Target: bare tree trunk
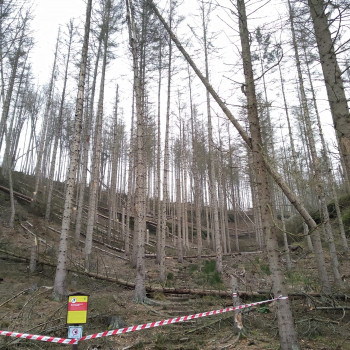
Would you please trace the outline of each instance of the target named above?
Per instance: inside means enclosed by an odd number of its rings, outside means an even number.
[[[165,131],[164,150],[163,171],[162,198],[160,211],[159,215],[161,216],[160,227],[160,238],[159,253],[160,273],[159,277],[160,281],[165,281],[165,243],[166,239],[167,219],[167,207],[169,199],[168,188],[169,166],[169,132],[171,95],[172,61],[172,42],[173,41],[169,40],[168,49],[168,65],[167,88],[167,99],[166,110]],[[172,25],[172,17],[173,5],[170,1],[170,7],[169,22],[170,28]]]
[[[91,92],[87,99],[86,104],[85,120],[84,127],[82,145],[82,152],[81,157],[82,161],[81,178],[79,186],[79,194],[77,212],[75,231],[75,244],[78,245],[79,244],[80,234],[82,223],[82,218],[86,185],[88,167],[89,155],[89,151],[91,135],[91,126],[94,114],[94,104],[97,79],[98,68],[100,59],[102,40],[99,40],[97,51],[97,55],[95,63],[94,70],[93,79],[91,87]],[[89,73],[87,80],[89,83],[90,75]]]
[[[128,188],[126,208],[126,225],[125,248],[125,254],[128,258],[130,254],[130,217],[132,205],[133,179],[134,157],[134,131],[133,133],[134,127],[134,102],[131,113],[130,140],[129,152],[128,173]],[[135,234],[135,225],[134,227],[134,236]]]
[[[19,61],[22,54],[22,48],[24,37],[24,30],[21,36],[20,42],[19,40],[17,51],[16,49],[13,59],[12,57],[11,70],[11,74],[9,80],[8,86],[4,102],[3,102],[1,118],[0,123],[0,148],[1,150],[3,138],[6,133],[6,129],[7,129],[6,125],[9,114],[11,101],[14,87],[18,69],[19,65]]]
[[[285,222],[285,214],[284,216],[285,210],[285,205],[284,201],[283,194],[281,194],[282,200],[281,198],[280,208],[282,225],[284,246],[284,253],[286,262],[286,266],[289,271],[292,267],[292,262],[289,249],[288,240]]]
[[[162,40],[159,41],[158,62],[158,83],[157,106],[157,174],[156,178],[157,182],[155,183],[156,187],[157,205],[157,225],[156,232],[157,250],[156,263],[160,264],[161,256],[161,241],[162,229],[161,231],[162,218],[161,187],[162,183],[161,178],[161,153],[162,155],[161,146],[161,97],[162,75]],[[162,281],[165,277],[164,273],[160,272],[160,278]]]
[[[183,121],[182,126],[182,134],[181,141],[182,145],[181,150],[181,175],[180,175],[182,186],[182,208],[183,214],[182,218],[183,228],[183,245],[186,251],[189,247],[188,222],[188,217],[187,194],[187,163],[185,158],[186,144],[185,133],[184,128],[185,130],[185,125]]]
[[[79,158],[81,129],[84,96],[85,76],[87,59],[90,25],[92,4],[92,0],[88,0],[86,12],[86,16],[84,38],[80,68],[76,106],[74,130],[70,159],[69,174],[67,182],[67,186],[62,223],[61,234],[58,252],[58,260],[55,277],[54,286],[54,295],[58,297],[63,297],[66,293],[66,288],[65,284],[67,269],[66,271],[67,257],[67,243],[70,224],[72,201],[74,193],[74,187],[76,174],[76,170]]]
[[[176,211],[177,221],[176,219],[177,225],[177,236],[178,260],[181,264],[183,261],[183,250],[181,222],[182,222],[181,217],[182,219],[181,206],[181,193],[180,178],[176,178],[176,198],[177,202],[176,207],[177,205]],[[180,169],[178,171],[180,174]]]
[[[281,87],[284,104],[285,113],[287,121],[288,128],[288,132],[290,143],[292,155],[293,168],[296,173],[296,189],[300,198],[301,190],[301,183],[300,185],[301,177],[299,167],[297,163],[297,155],[294,142],[292,130],[290,120],[289,111],[285,92],[282,72],[280,64],[278,64]],[[314,251],[313,248],[311,237],[309,234],[307,225],[304,220],[303,224],[304,232],[309,251]]]
[[[215,168],[215,162],[213,152],[213,137],[211,115],[210,99],[210,95],[208,90],[206,90],[206,103],[207,107],[208,129],[208,135],[209,157],[208,161],[209,185],[209,189],[210,197],[213,213],[214,233],[216,256],[216,269],[219,273],[223,272],[222,259],[222,250],[220,233],[219,224],[218,209],[217,188],[217,182]],[[205,58],[205,77],[208,82],[209,80],[209,71],[208,52],[207,33],[209,21],[208,15],[209,15],[211,9],[211,5],[207,10],[208,12],[206,17],[204,4],[203,0],[202,0],[201,5],[201,12],[203,32],[203,46]]]
[[[304,48],[304,52],[308,75],[310,85],[313,98],[314,109],[315,109],[317,119],[317,123],[324,156],[326,170],[328,177],[328,182],[332,190],[332,194],[336,211],[339,227],[343,245],[344,252],[347,253],[349,250],[343,222],[340,210],[339,202],[332,171],[332,166],[328,154],[326,143],[322,129],[320,117],[318,110],[315,91],[314,89],[309,66],[309,61],[306,52],[305,45]]]
[[[231,197],[232,207],[234,215],[234,220],[235,240],[235,247],[237,252],[241,251],[240,250],[239,243],[238,226],[238,222],[237,224],[238,217],[237,213],[239,208],[238,208],[236,196],[233,176],[232,175],[230,181],[231,193]],[[228,135],[229,157],[229,166],[233,173],[233,154],[230,135],[229,124],[227,126]]]
[[[252,147],[251,140],[249,136],[230,111],[227,106],[200,71],[195,64],[184,48],[178,40],[165,21],[154,4],[152,0],[149,0],[149,4],[171,37],[171,38],[192,68],[225,114],[235,127],[246,144],[250,148]],[[260,148],[257,150],[263,157],[264,163],[267,170],[292,204],[300,214],[313,231],[317,230],[317,224],[294,193],[276,170],[275,170],[264,156],[263,152]],[[318,269],[319,277],[323,292],[328,293],[331,291],[327,272],[325,266],[325,262],[322,250],[322,245],[314,250],[320,253],[315,255]],[[314,242],[318,244],[322,242]]]
[[[267,172],[264,159],[260,151],[263,146],[260,129],[253,72],[250,49],[250,44],[244,0],[237,0],[237,4],[239,20],[239,25],[245,81],[247,88],[248,118],[251,137],[252,154],[254,165],[256,172],[257,187],[259,192],[259,205],[261,209],[261,213],[263,228],[266,240],[266,245],[273,286],[273,290],[275,297],[288,294],[285,284],[283,274],[281,270],[278,252],[278,243],[276,230],[271,206],[272,201]],[[286,350],[295,350],[300,348],[295,328],[292,314],[290,304],[288,300],[281,300],[277,305],[277,314],[281,349]]]
[[[296,63],[298,74],[299,86],[302,104],[302,110],[305,122],[306,130],[306,136],[309,142],[312,161],[312,166],[316,189],[324,222],[331,258],[333,273],[337,284],[342,285],[342,280],[339,271],[339,265],[331,226],[325,196],[325,191],[321,176],[319,159],[317,155],[315,142],[312,129],[307,101],[301,68],[301,64],[294,32],[294,28],[292,25],[293,43],[295,53]],[[291,20],[294,21],[290,0],[288,0]],[[316,232],[314,238],[319,235]]]
[[[135,20],[135,10],[132,0],[126,0],[127,10],[127,17],[129,30],[130,46],[132,52],[133,60],[134,86],[136,104],[137,126],[137,154],[136,177],[135,210],[135,220],[137,223],[137,256],[136,269],[135,292],[135,298],[136,302],[142,302],[146,299],[145,278],[145,264],[144,260],[146,221],[145,222],[146,199],[146,191],[145,187],[146,181],[146,174],[144,140],[144,127],[145,123],[144,118],[144,110],[142,101],[143,95],[141,80],[139,73],[139,40]]]
[[[101,75],[99,97],[97,113],[95,125],[95,132],[93,153],[92,174],[90,185],[89,202],[86,234],[85,247],[85,268],[88,272],[90,269],[93,233],[97,203],[97,195],[99,184],[99,172],[101,164],[102,133],[104,96],[105,78],[107,63],[107,55],[109,39],[110,23],[111,0],[107,0],[106,7],[104,10],[104,23],[102,24],[103,28],[101,32],[103,40],[103,49],[102,70]]]
[[[196,222],[197,244],[197,255],[198,259],[201,259],[202,251],[203,247],[202,238],[201,215],[201,204],[202,194],[200,188],[200,179],[198,167],[198,161],[197,157],[199,156],[196,145],[198,141],[197,136],[197,127],[194,126],[195,116],[193,105],[192,96],[192,84],[189,66],[188,67],[189,91],[190,100],[191,122],[192,148],[192,169],[194,185],[194,192],[195,212]]]
[[[53,91],[54,83],[56,72],[56,66],[58,51],[59,42],[60,34],[60,29],[59,31],[56,43],[56,47],[54,57],[54,61],[52,69],[50,83],[48,89],[48,93],[43,122],[40,139],[37,162],[35,172],[35,182],[34,193],[33,200],[34,198],[33,204],[36,199],[37,193],[39,188],[39,184],[43,173],[42,170],[42,163],[43,157],[46,138],[47,136],[49,116],[51,109]]]
[[[337,61],[337,56],[334,47],[334,43],[335,39],[332,39],[326,10],[328,3],[323,0],[308,0],[315,34],[322,68],[329,102],[334,125],[339,141],[339,148],[340,154],[343,159],[348,180],[350,176],[350,126],[348,122],[349,118],[349,109],[342,79],[342,74]]]
[[[204,195],[205,211],[206,222],[207,240],[207,247],[210,248],[211,242],[210,222],[209,219],[209,203],[207,197],[207,190],[205,187],[204,191]],[[203,184],[203,181],[202,182]]]
[[[254,166],[254,161],[250,150],[248,150],[249,175],[250,179],[251,186],[252,200],[253,207],[254,223],[256,241],[260,249],[263,250],[266,244],[263,229],[261,214],[261,209],[259,205],[259,192],[257,186],[256,174],[256,170]]]
[[[116,95],[115,102],[113,134],[112,160],[111,179],[109,199],[109,215],[108,219],[107,240],[109,244],[111,240],[111,233],[113,222],[117,219],[116,196],[116,185],[118,165],[118,153],[119,147],[118,132],[118,113],[119,93],[118,95],[119,86],[117,85]]]
[[[71,47],[73,36],[73,22],[71,21],[68,26],[69,34],[69,38],[67,56],[66,61],[64,78],[59,113],[56,127],[54,133],[54,143],[51,161],[50,167],[48,192],[45,217],[45,221],[49,221],[50,217],[51,205],[52,198],[54,177],[56,161],[58,148],[58,143],[62,133],[62,125],[63,113],[65,98],[69,64],[71,51]]]

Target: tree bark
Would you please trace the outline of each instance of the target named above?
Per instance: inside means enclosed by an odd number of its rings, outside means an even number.
[[[68,75],[69,61],[70,63],[71,46],[73,37],[73,22],[71,21],[68,26],[69,34],[69,38],[65,68],[63,87],[61,98],[59,113],[56,126],[54,132],[54,142],[52,155],[50,167],[49,178],[48,192],[47,199],[45,217],[45,221],[48,222],[50,218],[51,205],[53,189],[53,184],[58,147],[58,143],[62,133],[62,124],[64,105],[65,100],[66,90]]]
[[[307,100],[301,68],[301,64],[293,25],[292,24],[293,47],[294,47],[300,92],[302,105],[301,107],[306,129],[306,137],[309,143],[311,156],[311,168],[313,172],[316,190],[324,223],[331,259],[331,263],[332,265],[334,278],[338,285],[342,285],[342,280],[339,271],[339,265],[331,226],[325,196],[325,191],[323,182],[321,176],[320,162],[316,150],[316,146],[312,129]],[[288,1],[290,12],[290,16],[292,23],[294,19],[292,7],[289,0]],[[314,240],[320,239],[317,230],[313,236]],[[314,244],[315,249],[319,249],[323,247],[319,244]],[[314,250],[316,254],[322,254],[322,252]]]
[[[109,198],[109,212],[108,223],[107,240],[109,244],[111,240],[112,226],[114,222],[117,218],[116,197],[116,183],[118,171],[118,153],[119,149],[118,130],[118,115],[119,93],[119,87],[117,84],[114,112],[113,138],[112,142],[113,146],[112,149],[111,180]]]
[[[159,215],[161,216],[160,227],[159,264],[160,262],[160,274],[159,276],[161,281],[165,281],[165,243],[167,224],[167,207],[169,199],[168,187],[169,167],[169,134],[171,94],[172,72],[172,41],[169,39],[168,50],[169,48],[168,59],[167,91],[166,117],[165,124],[164,156],[163,165],[163,178],[162,191],[161,212]],[[171,1],[170,5],[169,24],[171,28],[172,22],[172,13],[173,5]]]
[[[49,115],[51,111],[52,98],[54,86],[55,77],[56,73],[56,66],[58,51],[60,34],[60,30],[59,30],[56,43],[56,47],[54,57],[54,61],[52,69],[50,83],[48,88],[48,92],[46,105],[44,115],[43,123],[40,138],[39,147],[35,172],[35,186],[34,190],[33,203],[35,202],[37,194],[39,188],[39,184],[42,176],[42,164],[45,144],[47,135],[48,127]]]
[[[315,34],[323,73],[329,102],[334,125],[339,141],[339,151],[345,165],[345,170],[347,174],[347,179],[350,179],[350,118],[349,109],[342,79],[342,74],[337,61],[337,56],[334,47],[334,39],[332,39],[326,12],[327,4],[324,0],[308,0],[308,4],[310,9]]]
[[[104,102],[104,95],[105,79],[107,63],[107,56],[110,28],[110,24],[111,0],[107,0],[106,6],[104,9],[103,20],[101,32],[101,38],[103,38],[103,51],[102,68],[100,84],[98,107],[95,125],[95,133],[93,153],[92,176],[90,184],[89,203],[87,225],[85,247],[85,268],[88,272],[90,270],[93,230],[94,226],[97,202],[97,195],[99,186],[101,161],[102,137],[103,114]]]
[[[276,228],[274,222],[272,207],[272,198],[268,178],[268,173],[266,167],[264,158],[260,150],[263,146],[260,128],[260,123],[258,115],[255,87],[252,65],[249,34],[244,0],[237,0],[237,4],[239,20],[239,27],[242,50],[242,55],[247,95],[248,113],[249,126],[251,137],[251,148],[254,166],[256,173],[257,188],[259,193],[259,204],[266,243],[267,252],[271,274],[272,286],[275,297],[282,295],[287,295],[287,289],[285,285],[284,278],[281,268],[281,263],[278,251],[278,242]],[[277,306],[277,314],[281,349],[286,350],[295,350],[300,348],[295,327],[290,304],[288,300],[282,300]]]
[[[144,302],[146,298],[145,279],[145,264],[144,260],[146,220],[145,222],[146,198],[146,174],[144,142],[144,131],[145,123],[144,119],[143,96],[143,87],[141,83],[139,68],[139,40],[135,20],[135,10],[132,0],[126,0],[127,12],[127,18],[129,30],[130,45],[133,61],[134,86],[136,107],[137,123],[137,154],[136,177],[135,210],[135,219],[137,226],[137,254],[136,269],[135,292],[135,301],[140,303]]]
[[[213,218],[214,230],[213,232],[215,241],[216,261],[216,269],[219,273],[223,273],[222,256],[222,250],[220,229],[219,227],[218,202],[217,193],[218,195],[217,184],[217,179],[215,169],[215,160],[213,152],[213,136],[211,114],[210,98],[210,94],[208,90],[206,90],[206,101],[208,125],[208,147],[209,157],[208,162],[209,184],[209,191],[213,214]],[[209,83],[209,70],[208,53],[207,30],[208,30],[210,6],[209,5],[207,16],[205,13],[205,9],[203,0],[201,2],[201,15],[203,34],[203,44],[205,63],[205,78]]]
[[[225,114],[235,127],[246,144],[250,148],[252,148],[252,141],[244,129],[230,111],[226,105],[200,71],[186,51],[169,27],[154,4],[152,0],[148,0],[149,4],[170,35],[171,38],[192,68]],[[259,149],[257,150],[263,157],[264,163],[267,170],[274,179],[277,184],[282,190],[291,203],[301,215],[305,221],[313,231],[317,230],[317,225],[316,223],[297,197],[280,175],[271,165],[264,156],[263,151]],[[324,255],[317,254],[316,259],[320,281],[323,292],[327,293],[327,294],[331,292],[328,276],[325,266]]]
[[[65,283],[67,271],[66,267],[67,261],[67,249],[68,233],[70,225],[72,202],[74,191],[74,187],[76,175],[76,170],[79,158],[81,129],[84,98],[85,77],[89,38],[92,4],[92,0],[88,0],[86,11],[84,38],[80,68],[76,106],[75,116],[74,131],[70,159],[69,174],[67,182],[67,187],[66,191],[64,209],[62,223],[61,234],[58,251],[58,260],[55,277],[53,294],[61,299],[66,293],[66,287]]]

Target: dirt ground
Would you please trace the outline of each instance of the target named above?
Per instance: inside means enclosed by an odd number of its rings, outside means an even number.
[[[0,330],[67,338],[67,300],[57,301],[52,296],[52,288],[55,271],[56,256],[56,248],[58,244],[60,227],[58,222],[46,225],[41,218],[27,212],[17,222],[14,230],[8,229],[4,223],[8,213],[7,203],[1,202],[0,247]],[[86,341],[79,344],[79,349],[238,349],[246,350],[279,349],[278,332],[274,303],[244,309],[243,314],[244,331],[239,336],[234,332],[232,312],[125,334]],[[133,300],[133,290],[122,285],[83,275],[83,242],[78,250],[71,243],[69,255],[69,268],[74,271],[69,272],[67,281],[69,293],[82,292],[89,294],[87,323],[82,327],[84,335],[186,315],[219,309],[233,305],[228,297],[148,293],[149,303],[137,305]],[[289,291],[305,295],[291,300],[296,325],[303,349],[327,350],[336,349],[350,349],[350,290],[347,277],[345,289],[336,293],[349,296],[345,299],[311,297],[312,293],[318,292],[317,275],[313,257],[302,248],[292,251],[293,269],[285,274]],[[239,290],[248,292],[271,291],[271,284],[267,260],[263,253],[224,256],[224,275],[218,276],[212,268],[214,259],[208,257],[199,262],[194,257],[179,265],[176,258],[166,260],[167,274],[166,287],[230,290],[230,274],[235,274],[239,280]],[[135,272],[123,258],[124,254],[95,242],[93,270],[97,275],[120,278],[133,283]],[[0,336],[0,349],[58,349],[66,346]],[[158,268],[153,257],[146,259],[147,286],[161,286],[158,281]],[[30,274],[28,261],[20,258],[29,258],[34,241],[33,233],[37,235],[39,256],[36,273]],[[350,276],[349,256],[340,256],[341,271],[345,276]],[[154,236],[151,232],[147,253],[154,253]],[[243,303],[267,299],[266,296],[244,298]],[[242,237],[242,246],[248,247],[248,237]],[[115,237],[114,245],[122,248],[122,243]],[[188,250],[185,255],[195,255],[195,250]],[[169,248],[169,254],[176,254],[176,249]],[[172,246],[173,242],[168,238],[167,245]],[[104,223],[100,221],[102,231]]]

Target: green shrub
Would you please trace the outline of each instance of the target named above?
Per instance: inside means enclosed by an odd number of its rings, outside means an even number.
[[[195,273],[194,272],[199,270],[199,268],[198,264],[191,264],[189,268],[191,274]]]
[[[269,265],[265,264],[262,264],[260,267],[261,271],[263,272],[267,275],[271,275],[271,273]]]
[[[216,261],[214,260],[206,260],[204,264],[203,272],[205,275],[205,279],[207,283],[209,283],[210,286],[215,287],[220,287],[222,284],[222,280],[220,274],[217,272],[216,267]]]
[[[268,306],[261,306],[263,307],[259,307],[258,311],[259,313],[263,313],[264,314],[269,313],[271,312]]]
[[[213,273],[216,269],[216,261],[214,260],[206,260],[204,265],[204,269],[203,269],[206,274],[208,274]]]
[[[205,285],[209,284],[211,286],[215,288],[221,288],[223,284],[220,274],[216,271],[216,261],[214,260],[207,260],[205,261],[204,262],[204,266],[201,267],[197,264],[191,264],[189,267],[189,272],[192,276],[196,283],[200,285]]]
[[[295,235],[303,232],[303,221],[300,215],[295,215],[286,220],[286,231],[289,232],[293,233]],[[295,240],[299,237],[293,236],[293,240]],[[302,238],[301,236],[298,240],[302,240]]]
[[[344,195],[338,198],[339,204],[341,209],[344,208],[350,208],[350,195],[346,194],[347,195]]]
[[[345,227],[350,227],[350,208],[348,208],[343,212],[342,217],[343,223]]]

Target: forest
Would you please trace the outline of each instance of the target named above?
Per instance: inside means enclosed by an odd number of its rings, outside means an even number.
[[[0,249],[2,284],[18,269],[17,288],[9,288],[0,294],[0,349],[50,346],[10,340],[2,331],[25,331],[14,327],[29,327],[39,311],[33,312],[42,293],[52,315],[45,315],[49,321],[60,309],[56,326],[41,328],[44,333],[65,330],[61,308],[70,293],[84,290],[92,294],[103,288],[105,300],[112,298],[117,306],[122,299],[132,322],[147,322],[145,308],[158,319],[165,309],[187,298],[192,302],[183,311],[209,311],[208,307],[246,304],[264,300],[269,306],[233,312],[225,318],[222,337],[199,339],[201,332],[219,327],[217,321],[198,321],[189,332],[183,324],[178,339],[171,342],[165,333],[152,333],[156,342],[126,337],[100,344],[104,349],[268,349],[269,344],[261,345],[254,331],[273,332],[264,328],[263,316],[275,331],[271,348],[284,350],[311,349],[349,349],[350,337],[349,295],[350,179],[350,5],[348,0],[167,0],[78,0],[82,15],[58,26],[56,39],[39,58],[36,52],[37,43],[36,1],[0,0],[0,162]],[[91,317],[95,321],[113,314],[104,303],[99,314]],[[318,343],[326,325],[333,325],[334,329]],[[108,330],[125,326],[113,318]],[[29,302],[34,304],[22,324]],[[303,317],[309,312],[321,312],[309,318]],[[116,299],[112,286],[123,296]],[[215,338],[223,341],[221,346],[212,343]],[[184,339],[191,339],[194,343],[184,346]],[[98,324],[90,330],[99,331],[103,325]]]

